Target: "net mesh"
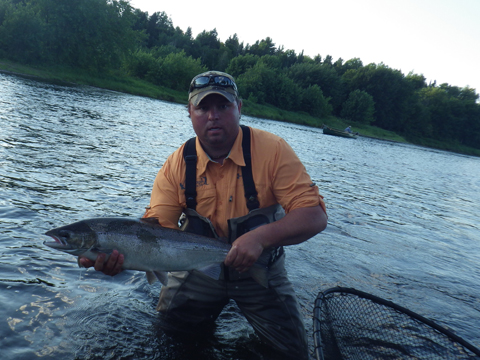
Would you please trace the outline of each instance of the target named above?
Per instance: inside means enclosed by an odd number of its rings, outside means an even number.
[[[314,315],[314,332],[315,352],[318,360],[367,359],[480,359],[480,350],[471,345],[448,330],[409,310],[401,307],[391,302],[357,290],[348,288],[334,288],[319,293],[315,302]]]

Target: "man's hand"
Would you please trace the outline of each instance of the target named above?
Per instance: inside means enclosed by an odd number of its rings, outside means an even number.
[[[298,208],[291,211],[278,221],[268,224],[260,226],[253,230],[242,235],[233,242],[232,247],[224,260],[224,264],[231,267],[240,272],[245,272],[257,261],[264,249],[269,248],[298,244],[307,240],[313,236],[324,230],[327,225],[327,218],[326,214],[320,206]]]
[[[256,231],[252,231],[245,234],[238,238],[233,242],[232,247],[226,257],[224,262],[226,266],[230,266],[234,268],[237,272],[244,272],[248,271],[250,267],[254,265],[257,260],[262,253],[264,249],[264,247],[261,243],[256,235]]]
[[[100,271],[107,275],[113,276],[116,275],[122,271],[122,267],[124,260],[124,254],[119,254],[117,250],[113,250],[112,254],[110,256],[106,262],[106,253],[99,253],[95,262],[92,261],[84,257],[80,257],[78,260],[79,265],[87,268],[94,267],[96,271]]]

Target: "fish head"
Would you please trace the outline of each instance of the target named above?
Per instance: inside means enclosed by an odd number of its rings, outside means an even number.
[[[79,222],[75,223],[47,231],[45,235],[52,237],[56,241],[45,241],[44,245],[48,246],[54,249],[68,253],[72,255],[78,256],[91,249],[96,247],[97,243],[97,235],[84,220]]]

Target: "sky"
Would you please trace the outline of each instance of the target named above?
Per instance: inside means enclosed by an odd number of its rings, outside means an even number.
[[[184,31],[191,26],[193,37],[203,31],[217,30],[218,37],[222,43],[235,33],[245,45],[270,37],[277,47],[294,50],[298,54],[302,51],[312,58],[318,54],[324,59],[326,55],[332,55],[334,62],[341,57],[344,61],[354,58],[360,58],[364,65],[383,63],[393,69],[399,70],[405,75],[411,72],[424,75],[428,83],[436,81],[437,85],[445,83],[462,88],[468,86],[480,93],[480,0],[295,0],[287,1],[245,0],[239,1],[195,0],[129,0],[132,6],[148,13],[165,12],[174,24]]]

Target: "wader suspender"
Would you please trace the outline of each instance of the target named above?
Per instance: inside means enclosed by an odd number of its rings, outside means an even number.
[[[195,142],[195,137],[188,140],[184,148],[183,154],[186,165],[185,191],[186,202],[187,208],[192,208],[190,209],[196,210],[196,198],[197,194],[196,189],[196,168],[197,158]]]
[[[242,146],[244,159],[246,164],[242,169],[242,175],[246,200],[249,211],[259,208],[258,194],[254,185],[251,160],[251,149],[250,128],[241,124],[240,126],[243,132]],[[184,148],[183,154],[186,165],[185,194],[187,208],[196,209],[196,194],[196,168],[197,158],[195,142],[195,137],[188,140]]]
[[[257,193],[253,179],[252,167],[251,158],[251,141],[250,128],[246,126],[241,125],[243,132],[242,147],[244,159],[246,165],[242,169],[242,175],[244,186],[244,190],[247,204],[247,208],[251,211],[255,209],[258,209],[260,205],[258,200]]]

